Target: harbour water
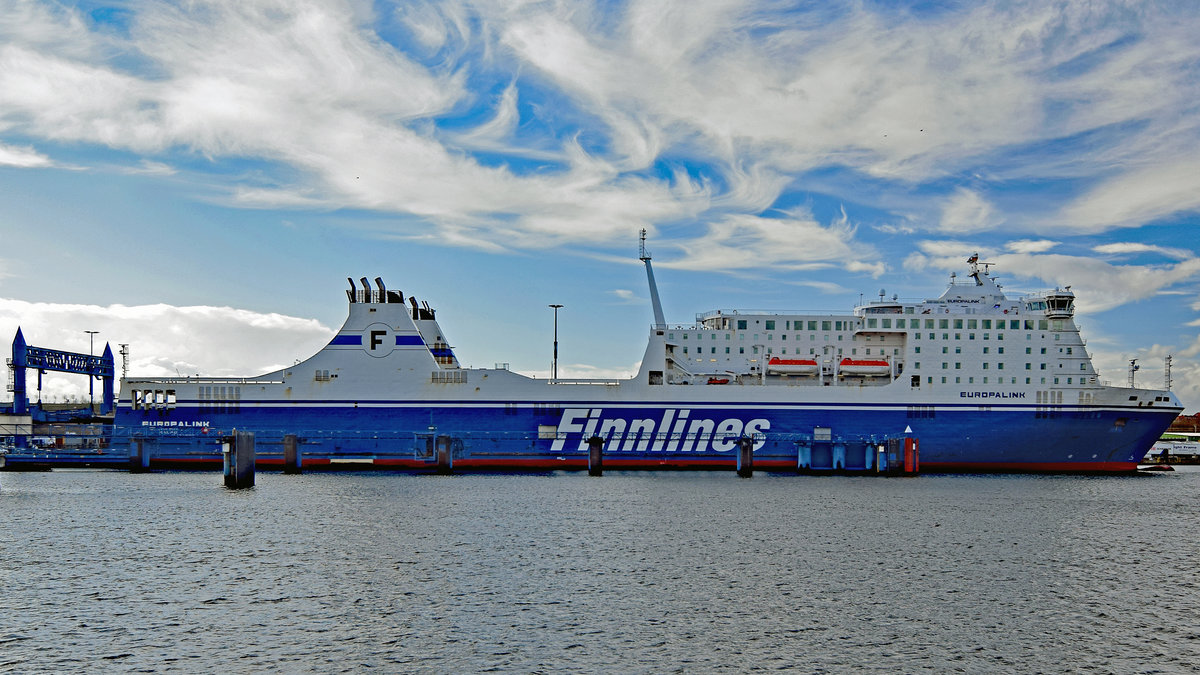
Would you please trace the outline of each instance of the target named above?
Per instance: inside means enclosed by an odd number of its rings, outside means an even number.
[[[258,474],[256,488],[226,491],[219,474],[76,471],[0,474],[0,672],[734,672],[793,669],[800,672],[1193,672],[1200,659],[1200,470],[1182,466],[1173,474],[1126,476],[949,475],[908,478],[823,477],[759,474],[748,480],[726,473],[644,473],[424,476],[382,473]]]

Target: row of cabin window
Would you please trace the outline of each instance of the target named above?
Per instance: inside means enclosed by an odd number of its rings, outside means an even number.
[[[993,329],[991,320],[984,320],[968,319],[966,323],[966,330],[974,330],[980,328],[984,330],[989,330]],[[682,340],[688,340],[690,334],[696,333],[696,340],[702,340],[705,333],[709,334],[712,340],[717,340],[717,332],[705,331],[686,331],[682,333]],[[954,324],[954,329],[962,331],[964,319],[955,319]],[[948,319],[935,320],[942,324],[937,327],[949,331]],[[1038,330],[1049,330],[1046,320],[1037,321]],[[926,319],[926,328],[931,329],[935,328],[933,319]],[[1010,321],[1013,330],[1020,330],[1019,321]],[[1034,321],[1025,321],[1026,330],[1033,330]],[[997,320],[995,329],[1004,330],[1003,321]],[[881,328],[890,328],[891,319],[883,319],[884,324]],[[868,328],[875,328],[875,319],[868,319]],[[921,339],[921,332],[913,332],[913,339]],[[1004,333],[996,333],[996,340],[1004,340]],[[921,320],[913,319],[911,328],[920,328],[916,325]],[[991,340],[991,333],[983,333],[982,339]],[[807,338],[811,341],[817,341],[816,334],[810,334]],[[937,333],[928,333],[928,339],[937,339]],[[724,333],[725,340],[732,340],[732,333]],[[976,339],[976,333],[969,333],[967,339],[972,340]],[[962,339],[962,333],[954,333],[954,339]],[[798,341],[802,340],[802,335],[794,334],[794,340]],[[675,333],[668,333],[668,339],[675,340]],[[942,333],[942,339],[950,339],[949,333]],[[754,333],[752,340],[759,340],[761,335]],[[739,340],[746,340],[746,334],[739,334]],[[773,340],[774,335],[769,333],[766,337],[767,340]],[[787,341],[787,334],[782,334],[779,339]],[[824,340],[829,342],[829,334],[824,334]],[[839,334],[837,340],[842,341],[844,336]],[[1026,340],[1032,339],[1031,334],[1026,334]],[[816,326],[810,326],[807,330],[816,330]],[[767,330],[773,330],[773,326],[768,325]],[[827,326],[823,326],[821,330],[829,330]],[[1056,330],[1061,329],[1060,325],[1056,326]],[[982,326],[977,326],[976,323],[982,323]],[[903,325],[898,325],[897,328],[903,328]],[[1054,339],[1060,339],[1057,334]],[[822,322],[826,325],[830,322]],[[901,318],[898,322],[903,322]],[[840,326],[836,329],[841,330]],[[770,324],[774,322],[766,322]]]
[[[718,335],[714,332],[705,331],[699,332],[696,336],[697,341],[702,341],[705,333],[710,335],[712,340],[716,340]],[[682,333],[682,340],[689,340],[690,331]],[[724,333],[725,340],[728,341],[732,339],[732,333]],[[760,335],[757,333],[752,334],[752,340],[756,341],[760,339]],[[802,335],[794,334],[794,341],[802,341]],[[739,335],[739,341],[745,341],[747,334],[743,333]],[[816,335],[811,334],[807,337],[811,341],[817,341]],[[675,333],[668,333],[668,340],[675,340]],[[774,340],[774,334],[766,334],[766,340]],[[780,339],[785,342],[788,338],[787,334],[781,334]],[[846,337],[842,334],[839,334],[836,340],[841,341]],[[823,339],[829,342],[830,336],[826,334]]]
[[[700,354],[704,354],[704,347],[696,347],[692,353]],[[883,355],[887,354],[886,348],[881,347],[877,349],[877,355]],[[776,353],[773,347],[766,347],[766,354],[771,355]],[[803,355],[802,348],[795,348],[792,353],[796,355]],[[782,355],[788,355],[788,348],[780,348],[778,353]],[[751,354],[759,354],[760,349],[756,346],[751,348]],[[746,354],[746,347],[739,347],[737,354]],[[815,348],[808,348],[808,355],[814,355],[817,353]],[[892,354],[898,356],[900,353],[900,348],[892,348]],[[866,355],[872,355],[872,348],[869,347],[864,350]],[[724,347],[724,354],[731,354],[731,347]],[[851,355],[858,355],[858,348],[851,348]],[[716,347],[712,347],[709,353],[714,354],[718,353]],[[683,347],[683,354],[689,354],[689,347]],[[843,354],[843,348],[839,347],[837,350],[837,355]]]
[[[821,326],[820,330],[826,331],[833,330],[847,330],[859,326],[858,322],[847,320],[798,320],[794,321],[786,320],[784,330],[806,330],[813,331],[818,330],[817,325]],[[766,330],[776,330],[777,320],[763,320]],[[748,330],[748,320],[737,320],[737,330]]]
[[[954,329],[996,329],[1033,330],[1036,323],[1038,330],[1048,330],[1049,320],[991,319],[906,318],[866,318],[866,328],[922,328],[931,329],[936,328],[949,329],[952,321]],[[818,330],[818,324],[822,331],[839,330],[849,330],[863,326],[861,321],[846,320],[785,320],[784,330]],[[777,320],[763,320],[766,330],[776,330]],[[748,320],[740,319],[736,324],[738,330],[748,330]]]
[[[987,384],[991,383],[1000,384],[1006,384],[1005,377],[996,377],[990,381],[988,376],[982,376],[982,384]],[[1066,384],[1074,384],[1075,377],[1065,377]],[[962,376],[957,376],[953,378],[955,384],[962,384]],[[1007,383],[1012,384],[1017,384],[1018,377],[1010,377]],[[975,377],[970,375],[967,379],[967,384],[975,384]],[[1078,377],[1078,384],[1086,384],[1088,379],[1084,377]],[[943,376],[939,379],[942,384],[948,384],[948,377]],[[1024,384],[1033,384],[1031,377],[1024,377]],[[1060,377],[1052,377],[1053,384],[1061,384]],[[934,377],[927,377],[927,384],[934,384]],[[1039,384],[1047,384],[1047,377],[1041,377]]]
[[[1050,326],[1049,320],[985,319],[935,319],[929,318],[921,319],[885,318],[881,319],[869,318],[865,321],[867,328],[881,328],[940,329],[973,330],[977,329],[988,330],[992,329],[1001,330],[1007,329],[1014,330],[1036,330],[1048,330]],[[1061,321],[1054,322],[1060,325]]]
[[[995,365],[997,370],[1004,369],[1006,363],[998,361]],[[1088,363],[1080,363],[1080,371],[1088,372]],[[954,369],[958,370],[962,369],[962,362],[954,362]],[[941,369],[945,370],[949,368],[949,362],[941,362]],[[1032,370],[1032,363],[1026,361],[1024,370]],[[1047,370],[1047,364],[1043,362],[1039,364],[1039,370]],[[982,362],[982,369],[987,370],[990,364],[987,362]],[[914,362],[914,369],[921,369],[921,362]],[[1063,364],[1059,363],[1059,367],[1062,368]]]
[[[1073,347],[1060,347],[1058,352],[1068,355],[1073,355]],[[879,356],[887,354],[887,347],[879,347],[876,352]],[[704,347],[695,347],[693,353],[704,354]],[[803,355],[803,348],[795,348],[792,353],[796,355]],[[867,347],[863,349],[865,355],[872,355],[873,348]],[[766,354],[776,354],[774,347],[766,347]],[[787,347],[779,348],[779,353],[785,355],[789,353]],[[810,356],[817,353],[815,347],[811,347],[807,349]],[[962,346],[955,346],[954,353],[962,354]],[[914,354],[921,354],[921,346],[914,346]],[[1005,354],[1005,348],[997,346],[997,354]],[[900,355],[900,348],[892,348],[892,355]],[[946,354],[950,353],[948,346],[943,346],[941,353]],[[982,353],[986,354],[990,353],[990,347],[982,347]],[[755,345],[750,353],[759,354],[759,348]],[[714,354],[718,353],[717,347],[711,347],[709,353]],[[858,348],[851,348],[851,355],[858,355]],[[1039,349],[1042,355],[1047,354],[1047,348],[1043,347]],[[724,354],[732,353],[730,347],[724,347]],[[745,354],[745,347],[739,347],[737,353]],[[1032,354],[1032,347],[1026,347],[1025,354]],[[689,347],[685,346],[682,349],[684,354],[689,354]],[[838,347],[837,354],[843,354],[843,348]],[[1086,364],[1081,363],[1081,370],[1086,369]]]
[[[1073,355],[1073,347],[1067,347],[1059,347],[1058,351],[1060,354]],[[997,349],[997,354],[1005,354],[1005,347],[1000,345]],[[954,353],[962,353],[962,346],[954,346]],[[984,346],[981,353],[986,354],[990,353],[990,347]],[[914,353],[920,354],[922,346],[914,346]],[[1040,347],[1040,354],[1044,355],[1047,354],[1047,347]],[[949,346],[943,346],[941,353],[945,354],[949,352]],[[1032,347],[1025,347],[1025,354],[1032,354]]]

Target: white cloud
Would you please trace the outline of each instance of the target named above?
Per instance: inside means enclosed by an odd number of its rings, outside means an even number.
[[[128,367],[130,376],[170,376],[196,374],[219,376],[247,376],[260,374],[289,365],[314,353],[327,343],[335,331],[314,320],[224,307],[199,306],[179,307],[167,305],[109,306],[39,303],[0,298],[0,338],[9,343],[19,326],[28,344],[67,351],[87,353],[90,341],[84,330],[97,330],[94,353],[100,355],[106,342],[112,347],[117,368],[121,367],[119,343],[128,343],[132,357]],[[68,378],[64,386],[75,380],[75,392],[87,392],[86,378]]]
[[[941,219],[939,229],[946,232],[967,233],[994,229],[1004,223],[1003,217],[998,214],[995,208],[976,191],[960,188],[950,197],[943,202]]]
[[[17,147],[0,144],[0,166],[7,166],[23,168],[29,168],[48,167],[53,165],[53,161],[48,157],[38,152],[31,147]]]
[[[147,159],[143,159],[135,166],[127,167],[122,170],[126,173],[135,175],[158,176],[168,176],[177,174],[177,170],[168,164],[161,162]]]
[[[1171,258],[1183,260],[1193,257],[1194,253],[1185,249],[1163,247],[1134,242],[1116,242],[1107,244],[1099,245],[1092,248],[1098,253],[1118,255],[1144,253],[1156,253]]]
[[[681,258],[662,264],[667,267],[701,270],[765,270],[773,268],[808,269],[836,266],[855,272],[877,274],[883,271],[882,263],[871,261],[878,256],[871,247],[854,241],[855,229],[845,216],[827,226],[820,225],[805,211],[793,211],[783,218],[765,218],[747,215],[731,215],[711,224],[701,237],[674,243],[683,253]]]
[[[1041,253],[1054,248],[1060,244],[1058,241],[1042,239],[1044,240],[1021,240],[1009,242],[1004,247],[1015,253]]]
[[[622,380],[631,378],[640,370],[641,361],[625,367],[604,368],[586,364],[559,362],[558,367],[558,375],[560,379],[583,379]],[[530,369],[523,370],[521,374],[537,378],[549,378],[551,371],[549,367],[544,370]]]
[[[921,253],[913,253],[906,261],[906,267],[917,271],[931,268],[949,271],[961,271],[965,254],[977,250],[985,261],[996,263],[993,272],[998,278],[1016,278],[1039,284],[1049,284],[1061,287],[1072,286],[1077,295],[1077,306],[1081,312],[1102,311],[1155,295],[1174,286],[1200,279],[1200,258],[1192,257],[1172,264],[1154,265],[1117,265],[1092,257],[1030,253],[1000,253],[974,247],[955,241],[923,241],[918,243]]]
[[[425,236],[431,223],[443,242],[485,249],[611,244],[637,228],[673,225],[683,238],[741,216],[760,217],[809,169],[836,168],[901,187],[928,185],[965,169],[1000,162],[1005,180],[1067,174],[1090,180],[1096,187],[1065,206],[1045,209],[1074,232],[1125,226],[1199,207],[1194,151],[1199,133],[1188,111],[1198,92],[1189,72],[1199,56],[1193,15],[1158,7],[1129,18],[1120,3],[1088,5],[985,3],[958,10],[914,15],[851,4],[776,15],[770,3],[638,1],[620,7],[616,16],[588,3],[409,3],[395,10],[395,20],[415,41],[395,47],[378,34],[372,8],[361,3],[298,1],[263,4],[214,0],[180,5],[131,5],[129,34],[96,30],[79,10],[17,1],[0,4],[0,133],[13,128],[32,138],[100,145],[151,155],[187,151],[220,161],[249,157],[285,168],[259,185],[229,178],[228,194],[237,205],[365,209],[400,215],[394,228],[402,236]],[[978,189],[961,188],[910,222],[937,220],[941,231],[971,233],[1016,223],[1004,204],[987,200],[989,175],[981,175]],[[1098,134],[1065,169],[1054,142]],[[478,151],[547,162],[545,167],[495,165],[471,154]],[[507,82],[500,94],[473,95],[471,79]],[[438,126],[447,120],[480,119],[481,108],[492,113],[472,128]],[[829,181],[848,202],[859,185]],[[147,156],[147,171],[170,165]],[[16,153],[25,162],[54,158]],[[661,171],[663,163],[695,169]]]
[[[1136,226],[1181,212],[1200,210],[1200,161],[1190,157],[1181,161],[1157,163],[1153,166],[1136,168],[1122,172],[1110,179],[1102,181],[1086,193],[1064,206],[1059,216],[1063,225],[1081,232],[1098,232],[1120,227]]]

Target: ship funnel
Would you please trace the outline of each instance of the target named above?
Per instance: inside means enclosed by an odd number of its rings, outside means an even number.
[[[402,292],[398,291],[388,291],[381,277],[376,277],[375,281],[380,292],[380,301],[386,303],[403,303],[404,301]]]
[[[351,288],[347,292],[348,298],[350,303],[356,302],[356,287],[354,283],[353,279],[348,277],[347,279]]]

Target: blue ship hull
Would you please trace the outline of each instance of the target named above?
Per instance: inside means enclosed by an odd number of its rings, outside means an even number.
[[[867,450],[889,438],[909,435],[919,440],[922,471],[1131,471],[1174,418],[1175,411],[1140,408],[1123,409],[1061,408],[1050,413],[1029,407],[996,405],[983,412],[973,405],[939,407],[913,418],[907,406],[832,407],[811,405],[744,406],[622,404],[604,407],[583,402],[540,409],[534,405],[397,403],[367,400],[350,406],[331,404],[244,409],[236,414],[198,416],[179,408],[168,422],[152,414],[123,416],[131,425],[118,427],[113,445],[127,448],[138,438],[150,453],[150,466],[167,467],[218,465],[221,460],[221,439],[235,430],[255,432],[260,464],[282,463],[282,441],[287,433],[300,437],[304,466],[338,465],[420,469],[435,465],[434,443],[439,436],[449,439],[455,469],[579,469],[587,467],[587,438],[601,434],[605,465],[612,468],[730,468],[736,460],[736,440],[748,432],[755,440],[755,465],[766,468],[795,469],[801,457],[810,456],[812,469],[834,468],[832,458],[841,445],[842,470],[871,470]],[[651,420],[659,429],[629,433],[632,420]],[[603,426],[614,419],[625,422],[622,434]],[[830,429],[828,439],[814,438],[814,428]],[[699,430],[688,431],[689,422],[710,421]]]

